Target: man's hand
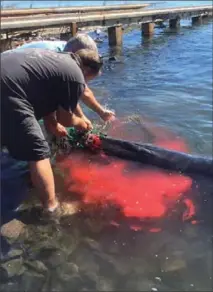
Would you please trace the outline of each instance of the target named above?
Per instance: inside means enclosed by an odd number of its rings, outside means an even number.
[[[88,131],[90,130],[92,126],[90,121],[83,115],[85,114],[81,114],[81,116],[77,115],[74,113],[70,113],[66,112],[63,108],[59,108],[57,111],[57,120],[62,124],[56,123],[63,127],[58,128],[58,130],[62,130],[62,135],[63,133],[66,135],[67,135],[67,130],[65,134],[64,129],[66,130],[67,129],[62,126],[69,127],[75,127],[77,130],[82,131]]]
[[[97,113],[104,121],[110,121],[114,120],[115,116],[115,113],[112,111],[104,109],[101,104],[97,101],[92,91],[86,86],[83,94],[80,99],[91,109]]]
[[[90,130],[88,125],[83,118],[81,118],[73,114],[72,123],[72,124],[77,130],[81,131],[85,132],[83,131],[88,131]]]
[[[65,127],[59,123],[55,124],[57,125],[49,124],[46,125],[49,132],[50,132],[57,137],[63,137],[68,135],[68,133]]]
[[[82,118],[85,122],[87,124],[88,130],[92,130],[93,128],[93,126],[90,120],[85,116],[82,117]]]
[[[113,111],[108,110],[104,109],[102,113],[100,113],[100,117],[105,121],[113,121],[115,118],[115,112]]]
[[[91,121],[85,116],[80,105],[78,103],[74,112],[74,113],[77,117],[81,118],[85,121],[88,126],[88,130],[92,130],[93,128]]]
[[[48,131],[57,137],[62,137],[67,135],[68,134],[66,129],[62,124],[57,121],[56,113],[54,112],[50,114],[49,115],[44,117],[43,120],[44,120],[44,124],[47,130]]]

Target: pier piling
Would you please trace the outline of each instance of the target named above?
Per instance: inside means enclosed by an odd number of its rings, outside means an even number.
[[[206,13],[202,15],[203,20],[204,19],[208,19],[209,18],[209,14],[207,13]]]
[[[173,29],[178,28],[180,27],[180,19],[178,16],[177,18],[171,19],[169,21],[169,27],[171,28],[175,28]]]
[[[76,22],[72,22],[71,24],[68,32],[62,33],[60,35],[60,40],[67,41],[72,37],[74,37],[77,33],[78,29],[77,24]]]
[[[70,26],[70,32],[72,37],[74,37],[77,33],[78,29],[77,24],[76,22],[72,22]]]
[[[108,38],[109,46],[121,46],[122,44],[122,34],[123,36],[122,26],[123,25],[119,24],[114,26],[108,27]]]
[[[192,23],[193,25],[198,24],[198,25],[202,24],[202,16],[200,15],[198,16],[196,16],[192,17]]]
[[[155,23],[151,22],[147,22],[149,23],[142,23],[141,26],[142,31],[142,35],[147,36],[152,35],[154,32]]]

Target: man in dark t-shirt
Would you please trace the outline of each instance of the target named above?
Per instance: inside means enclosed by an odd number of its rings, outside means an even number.
[[[74,126],[82,130],[88,130],[88,126],[83,119],[77,117],[72,113],[75,111],[78,101],[84,93],[85,87],[85,82],[94,78],[99,73],[102,63],[97,53],[89,50],[81,50],[73,54],[62,54],[42,49],[26,49],[21,51],[16,51],[1,56],[1,146],[5,146],[8,150],[11,156],[16,159],[29,162],[32,181],[39,191],[43,205],[47,207],[50,211],[55,209],[58,204],[55,195],[54,181],[49,159],[50,155],[50,150],[48,144],[43,135],[38,120],[47,116],[53,128],[57,126],[57,120],[54,113],[59,109],[67,122],[65,126]]]

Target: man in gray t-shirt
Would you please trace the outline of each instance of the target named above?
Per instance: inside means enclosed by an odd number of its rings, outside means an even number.
[[[77,33],[75,37],[70,38],[67,42],[63,41],[51,41],[47,40],[35,41],[22,45],[16,49],[4,52],[3,55],[14,51],[23,50],[27,48],[41,48],[57,52],[70,52],[74,53],[79,50],[83,49],[87,49],[92,50],[98,53],[98,49],[96,44],[94,40],[87,34],[83,33]],[[106,109],[98,102],[90,88],[86,85],[85,91],[82,97],[82,102],[84,103],[101,117],[104,121],[108,121],[113,119],[115,114],[111,111]],[[67,130],[61,125],[59,118],[58,121],[58,129],[53,132],[52,131],[51,125],[49,125],[48,116],[44,121],[47,130],[54,135],[59,136]],[[84,119],[88,126],[92,127],[90,120],[86,117],[81,108],[79,104],[78,104],[75,111],[76,115]]]
[[[86,82],[92,79],[99,74],[102,64],[101,60],[96,52],[87,50],[81,50],[74,54],[63,54],[41,49],[26,49],[22,51],[14,51],[9,54],[2,55],[1,60],[1,146],[5,146],[8,149],[11,156],[16,159],[29,162],[32,181],[41,195],[41,199],[44,205],[50,210],[55,208],[58,204],[55,195],[54,181],[49,159],[50,155],[49,146],[42,133],[38,120],[47,116],[53,129],[57,127],[58,122],[55,116],[55,112],[59,109],[68,125],[65,126],[74,126],[82,130],[88,130],[88,125],[82,118],[78,117],[74,114],[78,101],[84,94]]]

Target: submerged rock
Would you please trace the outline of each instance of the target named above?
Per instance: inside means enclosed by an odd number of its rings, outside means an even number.
[[[91,238],[84,238],[83,241],[87,246],[94,250],[98,250],[97,251],[101,250],[101,248],[100,243]]]
[[[48,271],[47,267],[45,266],[43,262],[39,261],[35,260],[37,261],[26,261],[24,264],[25,266],[28,271],[33,271],[39,274],[43,274],[43,275],[47,273]]]
[[[85,223],[89,228],[90,231],[94,233],[100,233],[103,229],[105,225],[105,223],[100,220],[99,221],[91,218],[87,218],[85,221]]]
[[[10,259],[16,258],[21,256],[22,254],[23,256],[23,250],[19,249],[13,249],[9,251],[7,255],[7,258]]]
[[[79,246],[76,250],[69,258],[70,261],[74,261],[76,263],[80,270],[80,272],[88,272],[88,271],[95,274],[98,274],[99,270],[99,267],[95,257],[90,248],[86,248],[82,245],[79,245]]]
[[[58,269],[52,274],[51,275],[50,285],[49,287],[50,291],[81,291],[84,287],[87,288],[91,289],[94,291],[95,288],[94,281],[92,281],[86,276],[81,273],[72,273],[72,267],[69,274],[68,269],[66,272],[63,268],[60,272]],[[75,266],[73,266],[73,267],[75,271]]]
[[[114,266],[117,274],[118,273],[121,276],[127,276],[132,273],[133,268],[132,264],[130,260],[131,259],[126,258],[113,256],[110,261]]]
[[[83,281],[80,273],[79,272],[79,268],[76,264],[72,263],[66,263],[56,269],[55,272],[55,277],[54,282],[55,280],[55,284],[60,285],[64,288],[61,289],[61,291],[79,291],[80,288],[82,288]]]
[[[23,261],[20,257],[20,259],[16,259],[10,260],[5,263],[1,264],[0,269],[0,277],[2,282],[5,281],[9,280],[11,278],[22,275],[24,273],[25,269],[23,265]]]
[[[20,282],[20,289],[19,291],[29,292],[33,291],[34,292],[41,292],[44,285],[46,281],[46,277],[43,275],[35,274],[28,271],[22,275]]]
[[[56,268],[56,267],[61,265],[66,262],[67,257],[65,253],[64,252],[60,250],[44,248],[44,249],[41,250],[38,255],[38,258],[43,261],[48,268]]]
[[[49,242],[47,239],[43,240],[38,240],[38,242],[34,241],[26,241],[25,244],[27,247],[28,260],[43,260],[41,255],[43,251],[47,249],[52,251],[57,251],[57,248],[54,246],[50,245],[50,243],[51,239],[49,237]],[[47,257],[44,257],[44,261],[46,258]]]
[[[56,272],[58,273],[59,277],[62,281],[66,281],[70,280],[71,275],[77,275],[79,272],[79,268],[76,264],[72,263],[65,263],[65,264],[57,268]]]
[[[113,281],[110,279],[102,277],[99,277],[97,283],[96,287],[97,291],[115,291],[115,289]]]
[[[213,252],[211,251],[210,250],[207,254],[206,260],[206,264],[207,272],[210,278],[213,278],[213,264],[212,260],[213,256]]]
[[[136,277],[132,276],[134,277],[127,278],[127,280],[125,284],[124,282],[122,286],[124,291],[157,291],[153,282],[147,279],[147,278],[148,277],[144,278],[140,276],[141,277]]]
[[[108,61],[118,61],[117,57],[113,56],[111,57],[109,57]]]
[[[10,281],[6,283],[3,284],[1,280],[0,289],[0,291],[9,292],[15,292],[20,291],[19,287],[19,283],[18,285],[17,281]]]
[[[13,219],[13,220],[5,224],[1,227],[1,235],[10,243],[14,242],[18,239],[20,235],[24,233],[25,228],[25,224],[20,221],[16,219]]]
[[[185,261],[182,259],[169,259],[165,261],[162,267],[162,269],[166,272],[174,272],[179,270],[186,269],[187,267],[186,261]]]
[[[96,38],[93,40],[97,43],[102,43],[103,41],[103,39],[99,37],[97,38]]]

